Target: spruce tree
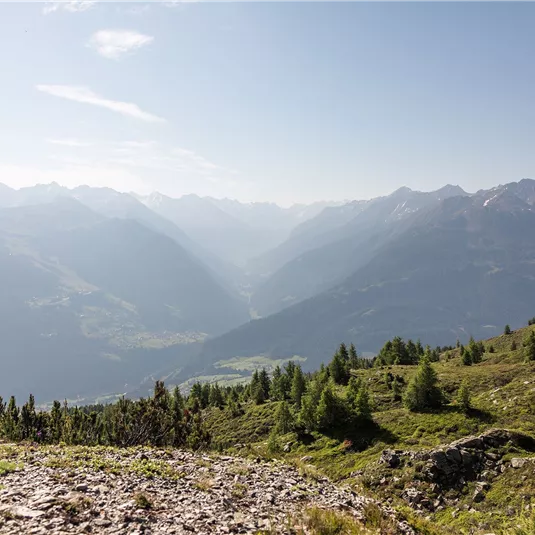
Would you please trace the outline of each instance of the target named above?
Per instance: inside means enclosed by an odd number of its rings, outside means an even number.
[[[512,332],[509,324],[507,324],[506,326],[505,324],[504,330],[504,334],[507,335],[511,334],[511,332]]]
[[[470,408],[471,402],[471,398],[470,393],[467,382],[464,380],[461,384],[459,389],[457,393],[456,399],[457,403],[463,412],[468,412]]]
[[[301,406],[301,401],[303,394],[305,390],[305,379],[300,365],[296,365],[294,370],[292,383],[291,390],[291,400],[295,405],[297,410],[299,410]]]
[[[396,377],[392,383],[392,396],[394,401],[400,401],[402,398],[402,383]]]
[[[404,398],[404,403],[407,408],[412,411],[420,411],[439,407],[442,403],[443,396],[441,390],[437,387],[438,380],[437,375],[428,358],[424,356],[421,361],[415,374],[409,383]]]
[[[317,419],[319,428],[325,430],[333,427],[337,419],[338,415],[339,402],[334,392],[331,384],[327,384],[322,393],[317,408]]]
[[[285,396],[282,371],[279,365],[277,365],[274,370],[272,376],[271,385],[270,398],[276,401],[281,401],[285,399]]]
[[[293,430],[294,423],[294,419],[287,402],[283,400],[279,405],[275,414],[275,425],[274,429],[276,434],[284,434],[288,433]]]
[[[356,401],[360,391],[362,387],[362,383],[361,380],[355,377],[351,377],[349,381],[347,390],[346,391],[346,399],[351,407],[356,407]]]
[[[347,362],[339,350],[333,357],[329,365],[329,369],[330,375],[336,384],[347,384],[349,377],[349,373],[348,369]]]
[[[214,407],[222,408],[224,404],[223,395],[221,389],[217,382],[211,387],[210,391],[209,404]]]
[[[359,390],[356,398],[355,407],[357,416],[362,420],[371,420],[372,416],[372,409],[370,397],[367,387],[364,384]]]
[[[263,391],[264,399],[269,399],[270,392],[271,388],[271,381],[267,372],[265,368],[262,368],[262,369],[259,374],[259,380],[261,387]]]
[[[319,402],[324,386],[324,384],[316,380],[312,380],[307,385],[306,391],[302,397],[301,408],[298,415],[299,423],[310,431],[316,430],[318,425],[317,410]]]
[[[355,369],[359,368],[359,366],[358,355],[354,344],[352,343],[351,342],[349,349],[349,368],[351,369]]]
[[[344,342],[342,342],[339,347],[338,352],[343,362],[346,363],[349,361],[349,354],[346,346]]]
[[[472,355],[471,351],[463,347],[461,352],[463,365],[470,366],[472,365]]]

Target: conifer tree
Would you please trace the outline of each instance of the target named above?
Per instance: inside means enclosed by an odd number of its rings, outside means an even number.
[[[267,372],[265,368],[262,368],[262,369],[259,374],[259,380],[263,393],[263,394],[265,400],[269,399],[270,392],[271,388],[271,381]]]
[[[327,429],[333,427],[337,419],[338,415],[339,404],[336,395],[333,390],[332,386],[329,382],[321,394],[316,413],[317,417],[318,425],[320,429]]]
[[[317,429],[318,422],[317,415],[317,409],[324,386],[324,384],[316,380],[312,380],[307,385],[306,391],[302,397],[301,408],[298,419],[301,424],[307,429],[311,431]]]
[[[285,398],[285,387],[283,383],[286,378],[283,376],[282,371],[279,365],[277,365],[274,370],[272,375],[271,386],[270,398],[276,401],[283,401]]]
[[[301,402],[303,394],[305,390],[305,379],[300,365],[296,365],[294,370],[290,396],[293,403],[294,403],[297,411],[301,408]]]
[[[358,392],[356,399],[355,407],[357,416],[362,420],[371,420],[372,416],[372,409],[370,397],[369,392],[366,386],[362,385]]]
[[[463,347],[462,348],[461,353],[463,365],[470,366],[472,365],[472,356],[471,351]]]
[[[347,364],[348,362],[338,350],[334,355],[329,365],[329,369],[330,375],[336,384],[346,384],[349,379],[349,375],[348,368]]]
[[[217,382],[211,386],[210,393],[209,402],[210,406],[222,408],[224,404],[223,395],[221,389]]]
[[[442,403],[443,396],[441,390],[437,387],[438,379],[436,373],[431,364],[428,358],[423,356],[415,374],[409,383],[404,398],[404,403],[407,408],[412,411],[420,411],[439,407]]]
[[[279,405],[275,414],[275,425],[274,429],[277,434],[284,434],[288,433],[293,430],[294,423],[294,419],[287,402],[283,400]]]
[[[361,380],[355,377],[351,377],[349,381],[347,390],[346,391],[346,399],[350,406],[354,408],[356,407],[357,398],[362,387],[362,383]]]
[[[359,368],[359,366],[358,355],[354,344],[352,343],[351,342],[349,349],[349,368],[351,369],[355,369]]]
[[[456,399],[457,403],[463,412],[468,412],[470,408],[471,404],[471,398],[470,393],[467,382],[464,380],[461,384],[459,390],[458,390]]]

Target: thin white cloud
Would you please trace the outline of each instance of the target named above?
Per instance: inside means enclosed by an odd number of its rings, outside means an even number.
[[[96,0],[72,0],[68,1],[56,1],[46,2],[43,11],[44,15],[62,10],[73,13],[76,12],[82,12],[92,8],[97,3]]]
[[[131,53],[151,43],[154,38],[132,30],[110,29],[96,31],[91,37],[87,45],[105,58],[117,60],[129,53]]]
[[[231,174],[235,174],[235,172],[212,162],[193,151],[180,147],[168,149],[159,146],[153,141],[123,141],[117,145],[114,151],[117,156],[112,156],[109,162],[116,164],[163,171],[169,171],[201,176],[212,179]]]
[[[48,138],[50,139],[46,139],[46,142],[52,144],[59,145],[76,148],[89,147],[92,145],[91,143],[70,138],[57,139],[52,139]]]
[[[128,116],[148,122],[157,123],[165,122],[165,119],[143,111],[135,104],[107,99],[95,93],[87,87],[60,85],[36,85],[37,90],[57,97],[81,103],[89,104],[100,107]]]

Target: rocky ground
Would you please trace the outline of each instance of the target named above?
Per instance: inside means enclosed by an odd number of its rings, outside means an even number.
[[[278,462],[191,453],[186,451],[171,451],[143,449],[124,450],[76,447],[36,447],[0,444],[0,460],[4,459],[4,475],[0,477],[0,534],[53,534],[88,533],[111,534],[153,534],[296,533],[311,533],[303,519],[312,506],[342,511],[366,523],[368,508],[375,508],[394,526],[392,533],[413,534],[406,524],[395,519],[393,511],[370,499],[334,485],[326,479],[302,475],[295,469]]]

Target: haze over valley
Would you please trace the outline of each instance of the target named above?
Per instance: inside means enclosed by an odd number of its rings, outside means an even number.
[[[156,194],[145,197],[85,186],[69,189],[54,183],[19,189],[1,186],[0,204],[3,336],[7,367],[0,386],[22,396],[28,389],[44,402],[56,394],[72,399],[143,391],[143,382],[161,378],[185,386],[197,376],[214,382],[247,380],[256,366],[269,366],[294,358],[301,361],[304,369],[315,369],[338,342],[356,343],[360,352],[373,356],[393,334],[441,345],[456,340],[497,335],[505,322],[521,323],[530,313],[535,292],[535,278],[533,274],[535,181],[526,179],[470,194],[450,184],[430,193],[401,188],[389,195],[370,200],[293,206],[285,209],[269,203],[244,203],[190,195],[175,199]]]

